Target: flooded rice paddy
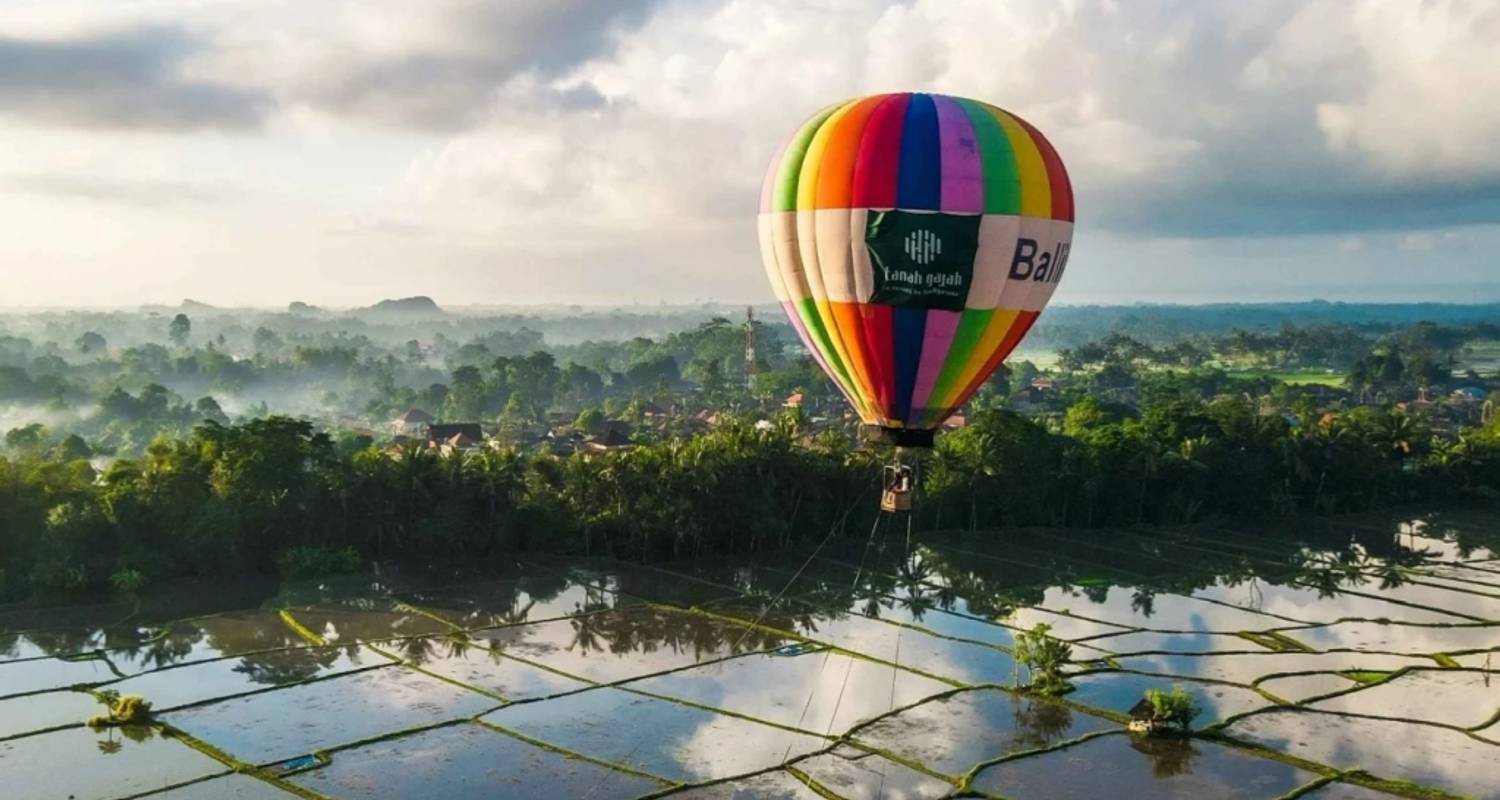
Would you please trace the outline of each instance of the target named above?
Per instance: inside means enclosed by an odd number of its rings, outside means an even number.
[[[1500,797],[1500,673],[1500,536],[1500,517],[1465,512],[1428,515],[1424,524],[1375,515],[1257,530],[1194,528],[1142,531],[1023,531],[907,537],[893,530],[756,559],[706,560],[656,566],[546,557],[283,586],[252,581],[200,584],[149,596],[67,608],[0,608],[0,796],[8,798],[642,798],[1263,798]],[[1040,622],[1071,643],[1070,692],[1052,700],[1017,692],[1016,634]],[[1191,737],[1146,737],[1126,732],[1127,714],[1148,688],[1184,687],[1202,707]],[[152,725],[88,728],[104,689],[147,698],[155,707]]]

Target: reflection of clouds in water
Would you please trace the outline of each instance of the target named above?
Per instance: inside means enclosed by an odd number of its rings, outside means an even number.
[[[1351,680],[1334,673],[1316,673],[1312,674],[1273,678],[1258,684],[1260,688],[1281,698],[1295,703],[1313,697],[1354,688],[1356,684]]]
[[[1500,651],[1489,651],[1485,652],[1475,653],[1452,657],[1455,661],[1463,666],[1475,668],[1491,672],[1492,680],[1500,681]]]
[[[814,628],[806,630],[803,635],[818,641],[835,644],[845,649],[949,679],[971,684],[1009,682],[1014,671],[1014,663],[1010,656],[992,647],[938,637],[859,615],[846,615],[832,619],[819,619]]]
[[[483,721],[594,758],[630,766],[666,779],[695,782],[751,772],[780,763],[789,746],[792,758],[829,745],[828,739],[799,734],[732,716],[611,687],[601,687],[537,703],[513,704],[487,715]]]
[[[1500,626],[1475,626],[1437,627],[1391,623],[1348,621],[1326,626],[1283,630],[1282,633],[1317,649],[1340,648],[1389,651],[1398,653],[1421,654],[1500,647]]]
[[[1088,706],[1126,713],[1143,698],[1146,689],[1165,689],[1180,685],[1198,701],[1203,714],[1194,720],[1194,726],[1200,728],[1239,713],[1268,705],[1270,701],[1250,689],[1233,686],[1203,683],[1127,673],[1098,673],[1074,679],[1075,691],[1066,696],[1069,700]]]
[[[666,736],[667,741],[662,749],[675,760],[679,775],[664,775],[670,778],[685,778],[690,782],[709,780],[758,771],[827,746],[829,742],[821,738],[797,734],[777,728],[712,712],[674,714],[674,723],[689,723],[691,727],[659,732],[637,728],[627,735],[634,737]],[[651,766],[641,765],[649,771]]]
[[[1087,645],[1117,654],[1143,653],[1148,652],[1194,653],[1248,651],[1264,649],[1236,634],[1208,633],[1162,633],[1141,631],[1088,640]]]
[[[894,752],[949,776],[961,775],[977,763],[1006,754],[1045,747],[1088,732],[1118,728],[1114,722],[1072,711],[1069,707],[1035,698],[1024,698],[991,688],[963,692],[908,709],[857,732],[856,740]]]
[[[718,714],[710,714],[695,728],[678,737],[672,750],[682,768],[694,776],[693,782],[753,772],[777,765],[827,746],[829,742],[819,738],[799,736],[770,726],[746,722],[733,726],[726,725],[724,720],[731,719]]]
[[[1403,544],[1410,544],[1419,550],[1426,551],[1426,557],[1430,560],[1456,562],[1478,562],[1496,558],[1498,554],[1486,547],[1473,547],[1466,552],[1456,541],[1420,536],[1413,538],[1402,536],[1401,540]]]
[[[799,761],[795,766],[823,786],[830,789],[839,796],[851,800],[916,800],[946,796],[955,788],[949,783],[864,751],[845,746],[828,753]]]
[[[770,656],[749,656],[723,663],[641,681],[629,687],[725,709],[817,733],[839,734],[859,722],[954,688],[949,685],[885,665],[826,651],[788,657]]]
[[[1408,666],[1432,666],[1434,662],[1428,658],[1350,652],[1322,653],[1269,652],[1265,653],[1211,654],[1189,656],[1167,655],[1133,656],[1116,659],[1122,668],[1142,672],[1219,680],[1248,685],[1261,676],[1293,672],[1324,672],[1354,670],[1374,670],[1391,671]]]
[[[1500,597],[1494,597],[1414,583],[1406,583],[1398,587],[1382,588],[1375,580],[1366,584],[1352,588],[1357,591],[1433,608],[1442,609],[1484,620],[1500,621]]]
[[[1101,600],[1095,600],[1083,592],[1057,587],[1046,590],[1041,606],[1056,611],[1067,610],[1074,614],[1114,623],[1163,630],[1235,631],[1247,629],[1254,630],[1288,624],[1272,617],[1239,608],[1230,608],[1187,596],[1164,593],[1151,593],[1123,587],[1111,587]]]
[[[1393,717],[1437,722],[1467,728],[1489,721],[1500,708],[1500,682],[1482,672],[1451,670],[1420,670],[1399,676],[1388,682],[1314,703],[1311,707],[1322,710],[1351,712],[1372,716]]]
[[[1478,797],[1500,796],[1500,771],[1493,768],[1500,748],[1479,742],[1459,732],[1415,723],[1366,719],[1313,712],[1273,711],[1241,719],[1227,729],[1228,735],[1262,743],[1276,750],[1339,768],[1363,768],[1381,778],[1405,779],[1434,785]]]
[[[1072,640],[1125,631],[1125,627],[1082,619],[1042,609],[1025,607],[1017,609],[1003,621],[1019,629],[1031,630],[1038,624],[1047,624],[1050,628],[1049,635],[1068,640]]]
[[[1194,591],[1196,595],[1308,623],[1329,622],[1344,618],[1387,619],[1412,622],[1461,622],[1459,618],[1433,610],[1419,609],[1371,598],[1339,592],[1325,597],[1313,588],[1279,585],[1253,580],[1237,583],[1219,582],[1212,586]],[[1265,616],[1266,624],[1246,629],[1253,630],[1294,625]]]

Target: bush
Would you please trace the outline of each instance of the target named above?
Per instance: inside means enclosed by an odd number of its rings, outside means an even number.
[[[146,580],[146,576],[138,570],[131,568],[120,568],[110,575],[109,581],[111,586],[115,591],[127,594],[134,594],[144,587]]]
[[[104,690],[97,693],[96,698],[106,706],[107,712],[88,719],[88,725],[95,728],[148,723],[151,719],[152,703],[137,695],[121,695],[115,690]]]
[[[1201,712],[1201,708],[1195,699],[1182,686],[1175,686],[1169,691],[1150,689],[1145,692],[1146,699],[1152,704],[1156,720],[1160,723],[1185,733],[1190,729],[1192,722]]]
[[[284,551],[277,559],[278,569],[283,576],[290,578],[320,577],[326,575],[355,573],[362,569],[363,563],[359,553],[351,546],[340,548],[304,546],[297,546]]]
[[[1014,656],[1017,662],[1026,666],[1029,681],[1025,688],[1036,693],[1052,695],[1064,693],[1072,688],[1061,673],[1061,667],[1070,660],[1072,652],[1070,644],[1050,636],[1050,626],[1039,622],[1031,631],[1018,633],[1016,637]]]

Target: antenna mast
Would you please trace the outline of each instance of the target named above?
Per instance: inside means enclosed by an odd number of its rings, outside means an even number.
[[[744,324],[745,342],[745,377],[747,387],[752,387],[754,377],[756,373],[756,353],[753,306],[746,306],[746,319]]]

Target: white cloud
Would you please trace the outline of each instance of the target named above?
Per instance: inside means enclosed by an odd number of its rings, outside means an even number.
[[[1457,231],[1451,230],[1444,231],[1422,231],[1405,234],[1399,239],[1398,246],[1401,250],[1410,251],[1428,251],[1437,249],[1441,247],[1447,248],[1462,243],[1464,239],[1463,235]]]
[[[104,32],[174,25],[193,46],[150,73],[158,86],[213,85],[255,100],[261,125],[229,133],[82,131],[30,116],[3,134],[0,173],[26,178],[0,187],[0,213],[35,223],[0,245],[0,261],[26,272],[14,285],[56,287],[49,274],[85,274],[111,258],[155,275],[122,288],[194,281],[171,296],[261,291],[269,302],[408,289],[414,264],[435,284],[481,293],[528,285],[539,299],[763,297],[751,226],[763,170],[774,148],[810,113],[832,101],[881,90],[928,90],[983,98],[1020,113],[1049,135],[1069,166],[1079,198],[1078,272],[1110,283],[1119,262],[1145,277],[1189,262],[1209,280],[1217,268],[1241,280],[1236,241],[1214,246],[1212,236],[1265,241],[1312,234],[1325,238],[1300,249],[1355,263],[1364,282],[1401,236],[1500,218],[1500,91],[1500,4],[1475,0],[1167,3],[1090,0],[647,0],[601,7],[578,0],[290,3],[265,0],[106,2],[30,0],[0,7],[0,26],[13,40],[85,41]],[[231,191],[234,203],[178,203],[171,213],[137,211],[106,218],[104,203],[157,196],[175,186]],[[72,237],[84,219],[105,234],[87,247]],[[1175,284],[1174,276],[1125,280],[1120,286]],[[77,288],[112,296],[104,275]],[[1383,233],[1361,253],[1347,243]]]
[[[1444,0],[1416,3],[1393,0],[1364,0],[1351,13],[1348,2],[1322,2],[1320,41],[1301,43],[1306,50],[1343,55],[1339,61],[1305,60],[1307,67],[1357,71],[1361,80],[1348,92],[1317,104],[1317,121],[1331,150],[1364,155],[1373,165],[1396,174],[1425,176],[1432,171],[1444,177],[1466,178],[1477,172],[1492,177],[1500,173],[1493,143],[1500,135],[1500,105],[1492,101],[1500,92],[1500,5],[1490,0]]]

